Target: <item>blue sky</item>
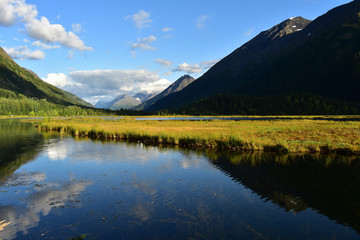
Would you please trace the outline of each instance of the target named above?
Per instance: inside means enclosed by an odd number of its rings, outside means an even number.
[[[73,93],[92,103],[99,101],[109,101],[120,94],[133,94],[139,92],[159,92],[184,74],[189,74],[195,78],[199,77],[215,63],[261,32],[291,17],[300,16],[312,20],[337,6],[350,2],[349,0],[275,0],[271,1],[259,0],[246,1],[242,0],[207,1],[201,0],[166,1],[162,0],[143,1],[135,0],[105,0],[101,1],[89,0],[0,0],[0,46],[22,66],[33,71],[46,81]]]

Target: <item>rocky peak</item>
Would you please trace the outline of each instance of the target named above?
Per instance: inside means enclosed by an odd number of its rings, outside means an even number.
[[[265,33],[266,36],[272,40],[276,39],[277,38],[282,37],[289,34],[300,31],[306,27],[311,21],[303,18],[301,17],[292,17],[288,19],[273,27],[267,31]]]

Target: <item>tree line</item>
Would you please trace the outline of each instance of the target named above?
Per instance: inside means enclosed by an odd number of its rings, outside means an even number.
[[[21,94],[11,91],[3,89],[0,89],[0,115],[18,115],[41,116],[66,116],[101,115],[108,114],[108,111],[98,109],[81,107],[73,105],[71,106],[67,106],[51,103],[45,99],[29,98]]]
[[[168,113],[173,112],[192,115],[328,115],[360,115],[360,103],[327,98],[322,96],[317,95],[310,93],[300,93],[296,94],[279,96],[263,96],[259,97],[251,96],[229,95],[221,95],[210,98],[204,99],[194,104],[189,105],[175,111],[165,111]]]

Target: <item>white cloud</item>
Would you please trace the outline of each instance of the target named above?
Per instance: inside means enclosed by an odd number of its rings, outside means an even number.
[[[72,29],[74,33],[77,33],[81,31],[82,29],[82,25],[80,24],[72,24]]]
[[[204,29],[206,25],[205,26],[205,22],[209,19],[209,16],[207,15],[200,15],[202,16],[198,16],[196,26],[199,30]]]
[[[36,46],[46,50],[52,49],[56,49],[61,47],[58,45],[49,45],[39,41],[36,41],[34,42],[30,45],[35,46]]]
[[[1,0],[0,3],[0,25],[6,26],[10,26],[14,24],[18,18],[24,19],[24,21],[30,21],[35,18],[38,14],[37,10],[35,5],[26,4],[24,0]]]
[[[210,68],[216,64],[216,63],[220,61],[218,60],[211,60],[209,61],[202,61],[201,64],[201,68],[205,70],[209,69]]]
[[[161,30],[164,32],[169,32],[174,30],[175,29],[168,27],[166,27]]]
[[[88,51],[93,49],[85,45],[85,44],[77,35],[70,31],[67,32],[63,26],[59,24],[51,24],[47,18],[45,17],[38,18],[38,12],[35,5],[27,4],[25,0],[0,0],[0,25],[6,26],[10,26],[16,23],[16,20],[22,20],[25,24],[25,31],[27,35],[37,40],[42,41],[46,43],[51,43],[58,42],[65,47],[77,50],[84,51]],[[79,28],[79,26],[75,25],[77,31]]]
[[[98,95],[100,96],[95,96],[83,97],[83,101],[84,99],[85,101],[90,103],[94,105],[99,102],[109,102],[115,99],[114,98],[113,96],[105,95]]]
[[[150,13],[147,12],[143,10],[139,10],[138,12],[130,16],[127,16],[126,19],[131,18],[134,23],[136,27],[140,29],[145,28],[150,26],[150,24],[152,21],[150,18]]]
[[[67,85],[63,89],[67,90],[92,103],[96,103],[96,99],[109,97],[109,98],[113,98],[121,94],[127,94],[132,95],[139,92],[155,93],[163,90],[171,84],[171,82],[165,79],[159,77],[158,73],[144,70],[93,70],[91,71],[78,71],[70,72],[69,75],[71,78],[71,84]]]
[[[16,15],[14,7],[10,4],[10,0],[6,1],[7,0],[3,0],[1,1],[0,2],[0,24],[4,26],[9,26],[13,25],[16,17]]]
[[[163,67],[167,67],[173,64],[171,63],[173,62],[163,59],[156,59],[154,62],[161,65]]]
[[[74,51],[70,50],[68,51],[68,55],[67,59],[70,60],[72,59],[74,55]]]
[[[76,71],[70,72],[68,76],[62,73],[49,73],[43,80],[53,85],[73,93],[87,101],[94,104],[101,99],[109,101],[121,94],[126,94],[133,95],[140,92],[152,93],[156,93],[160,92],[170,85],[172,83],[166,79],[159,77],[157,72],[142,70],[93,70],[89,71]]]
[[[253,34],[254,30],[254,28],[251,28],[247,30],[244,34],[244,36],[251,36]]]
[[[194,64],[192,65],[184,62],[184,63],[178,65],[178,67],[174,69],[172,69],[172,72],[186,72],[190,74],[193,73],[200,73],[206,70],[207,70],[217,63],[220,60],[212,60],[208,61],[202,61],[201,64]]]
[[[202,72],[202,70],[201,66],[197,64],[191,65],[187,63],[184,62],[184,63],[177,65],[179,66],[171,71],[175,72],[182,71],[182,72],[193,73],[198,73]]]
[[[151,35],[151,36],[145,38],[139,39],[138,38],[137,43],[133,43],[131,46],[132,51],[133,50],[138,49],[149,50],[153,50],[157,49],[149,45],[150,44],[158,39],[156,37]]]
[[[10,48],[4,47],[4,49],[11,58],[22,60],[41,60],[45,58],[45,53],[40,50],[34,50],[34,51],[30,49],[26,46],[21,46],[14,48]]]
[[[43,78],[44,81],[53,85],[60,88],[63,88],[69,85],[70,85],[70,81],[68,77],[65,74],[61,73],[49,73],[46,78]]]
[[[76,35],[72,31],[67,32],[63,26],[59,24],[51,24],[46,17],[41,17],[40,21],[39,19],[34,19],[26,24],[26,31],[29,36],[34,38],[48,43],[57,42],[66,47],[69,48],[82,51],[86,50],[88,51],[93,49],[85,45],[83,41]]]

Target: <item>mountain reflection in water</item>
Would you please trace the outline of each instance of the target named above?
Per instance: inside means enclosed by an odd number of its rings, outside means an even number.
[[[273,154],[247,154],[237,155],[220,153],[222,154],[208,154],[209,157],[216,166],[234,179],[247,187],[265,199],[270,200],[286,210],[297,213],[309,208],[312,208],[334,220],[342,224],[352,226],[359,234],[360,230],[360,160],[355,157],[314,155],[285,155],[281,156]]]

